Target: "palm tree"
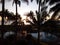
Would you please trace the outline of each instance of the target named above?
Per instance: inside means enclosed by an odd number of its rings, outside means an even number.
[[[4,3],[5,5],[5,0],[1,0],[0,2],[2,3],[2,31],[1,29],[2,35],[2,40],[3,38],[3,31],[4,19],[4,13],[5,7]]]
[[[34,14],[31,10],[30,13],[27,14],[27,17],[26,22],[30,23],[32,26],[37,26],[38,28],[37,27],[38,35],[38,43],[40,43],[40,33],[41,25],[44,20],[45,17],[47,16],[45,12],[45,16],[43,16],[43,18],[39,20],[38,18],[40,18],[39,15],[40,15],[36,10],[36,15],[35,15]],[[31,20],[32,18],[32,21],[28,19],[29,16]],[[38,17],[37,18],[37,19],[34,17],[34,16]],[[39,30],[38,31],[38,29],[39,29]]]
[[[28,12],[26,19],[26,22],[30,23],[32,25],[37,25],[37,21],[35,17],[34,18],[34,14],[31,10],[29,14]],[[31,22],[28,18],[29,16],[31,20],[32,18],[33,22]]]
[[[17,15],[18,11],[17,13],[18,8],[17,10],[17,5],[18,3],[20,7],[21,4],[21,1],[26,2],[27,2],[28,5],[28,0],[20,0],[22,1],[18,0],[13,0],[13,5],[15,2],[16,8],[16,23],[17,21]],[[31,1],[32,3],[32,0]],[[17,26],[17,23],[16,24]]]
[[[20,1],[18,0],[13,0],[13,4],[14,2],[16,6],[16,26],[17,24],[17,5],[18,3],[20,7]]]
[[[4,16],[5,4],[5,0],[1,0],[2,4],[2,27],[4,24]]]
[[[39,20],[44,19],[42,17],[46,17],[48,15],[48,17],[50,12],[55,11],[52,17],[55,17],[56,16],[56,14],[58,12],[58,10],[60,10],[60,3],[57,3],[57,5],[56,6],[54,6],[50,9],[49,13],[45,13],[46,12],[46,8],[49,7],[45,5],[47,2],[49,2],[49,5],[52,5],[55,4],[55,2],[60,2],[59,0],[55,0],[55,1],[54,0],[53,1],[51,0],[50,2],[49,0],[44,0],[44,3],[41,2],[42,0],[36,0],[37,4],[39,4],[38,11],[37,11],[37,19],[38,21],[37,21],[37,24],[38,24],[38,40],[39,40],[40,36],[39,36],[40,34],[39,34],[39,30],[40,30],[39,25],[41,25],[40,23],[42,22]],[[32,24],[32,22],[31,21],[27,21],[30,22]],[[40,9],[40,6],[41,6],[41,9]],[[32,18],[33,19],[34,17]],[[45,13],[45,14],[44,13]],[[32,16],[31,16],[32,17]],[[36,21],[36,20],[35,21]]]
[[[40,27],[40,15],[39,13],[37,17],[38,17],[38,24],[37,22],[38,26],[38,41],[40,44],[39,38],[40,40],[40,33],[39,29],[40,31],[39,25]],[[16,22],[17,22],[17,4],[19,0],[14,0],[16,7]],[[41,0],[39,0],[39,5],[38,12],[40,13],[40,4]],[[22,1],[27,2],[28,5],[28,0],[24,0]],[[36,21],[33,22],[37,21],[34,19],[36,18],[32,19]],[[32,2],[33,0],[30,1]],[[37,1],[38,3],[38,0]],[[32,17],[33,17],[33,16],[32,15]],[[17,23],[16,23],[16,24],[17,24]]]
[[[37,21],[33,15],[34,14],[30,12],[30,16],[33,20],[34,24],[32,23],[33,22],[29,21],[26,22],[30,22],[30,24],[34,25],[35,24],[36,25],[38,26],[37,31],[38,29],[38,44],[40,44],[40,26],[41,16],[41,12],[40,8],[41,4],[41,0],[36,0],[36,1],[38,5],[38,11],[36,11],[37,17]],[[32,0],[32,1],[33,1],[34,0]]]
[[[5,0],[0,0],[0,3],[2,3],[2,27],[4,24],[4,16],[5,4]]]

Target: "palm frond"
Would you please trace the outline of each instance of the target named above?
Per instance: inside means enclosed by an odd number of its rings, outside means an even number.
[[[56,2],[60,2],[60,0],[51,0],[50,3],[50,5],[54,4]]]
[[[57,5],[50,9],[50,13],[52,11],[54,11],[59,8],[60,8],[60,3],[57,4]]]
[[[27,21],[25,21],[31,24],[32,25],[34,25],[34,23],[33,23],[29,20]]]
[[[32,2],[33,0],[30,1]]]
[[[20,5],[19,6],[21,5],[21,1],[19,1],[16,3]]]
[[[13,0],[12,6],[14,3],[19,5],[20,6],[21,5],[21,1],[17,0]]]
[[[57,14],[60,10],[60,8],[56,9],[56,10],[52,16],[52,19],[56,18],[54,17],[57,16]]]
[[[20,0],[23,2],[26,2],[28,6],[28,3],[29,5],[29,0]],[[30,0],[32,3],[33,1],[34,0]]]
[[[28,0],[22,0],[22,2],[26,2],[28,6],[29,2]]]
[[[32,19],[35,24],[37,23],[37,21],[35,17],[32,18]]]
[[[37,5],[39,2],[39,0],[36,0]]]

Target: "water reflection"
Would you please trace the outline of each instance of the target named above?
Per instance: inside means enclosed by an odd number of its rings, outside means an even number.
[[[53,41],[55,41],[59,38],[57,36],[49,33],[44,32],[40,32],[40,40],[43,41],[47,42],[50,41],[48,42]],[[36,38],[38,38],[38,33],[31,33],[32,36]]]
[[[8,31],[10,32],[5,32],[3,36],[3,37],[5,40],[8,36],[16,34],[14,33],[16,32]]]
[[[50,41],[55,41],[59,38],[57,36],[49,33],[44,32],[40,32],[40,40],[43,41],[47,42]],[[4,38],[9,37],[7,36],[13,35],[16,33],[11,31],[10,32],[6,32],[3,37]],[[30,34],[35,38],[37,39],[38,37],[38,33],[28,33]]]

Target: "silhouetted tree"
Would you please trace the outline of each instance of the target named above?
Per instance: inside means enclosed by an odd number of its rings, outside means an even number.
[[[54,13],[52,17],[54,18],[56,15],[58,11],[59,9],[60,11],[60,2],[59,4],[60,1],[58,0],[42,0],[44,1],[40,0],[36,0],[37,4],[39,4],[38,7],[39,5],[37,13],[37,15],[38,22],[37,22],[39,26],[42,21],[41,20],[45,19],[41,17],[44,17],[49,16],[49,15],[53,10]],[[49,12],[48,12],[45,10],[49,7],[47,6],[51,6]],[[29,22],[32,24],[32,22],[30,20]],[[39,35],[39,30],[38,32],[38,37]],[[53,4],[57,3],[56,4],[56,5]],[[40,8],[41,5],[41,10]],[[48,3],[48,4],[47,5],[47,3]],[[54,6],[53,7],[53,5],[54,5]],[[46,12],[46,13],[45,14],[45,12]],[[32,16],[31,15],[31,17],[32,17]],[[36,21],[36,20],[35,19],[35,21]],[[38,29],[39,29],[39,28],[38,27]]]
[[[33,16],[35,16],[33,12],[31,10],[30,13],[27,14],[27,18],[30,17],[30,19],[34,20],[33,21],[32,23],[29,19],[26,19],[26,22],[30,23],[32,25],[37,25],[37,19]]]
[[[16,8],[16,23],[17,21],[17,5],[18,3],[20,7],[21,4],[21,1],[26,2],[27,2],[28,5],[28,0],[20,0],[22,1],[18,0],[13,0],[13,5],[15,2]],[[33,0],[31,0],[31,1],[32,1]],[[16,24],[17,26],[17,23]]]
[[[18,3],[20,7],[20,1],[18,0],[13,0],[13,4],[14,2],[16,6],[16,26],[17,24],[17,5]]]

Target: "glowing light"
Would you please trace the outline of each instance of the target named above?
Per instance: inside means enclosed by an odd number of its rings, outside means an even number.
[[[0,20],[1,22],[2,18],[0,15]]]
[[[27,23],[24,19],[24,24],[26,25],[30,25],[30,23]]]
[[[60,22],[60,19],[58,19],[59,20]]]
[[[6,17],[6,20],[8,20],[8,17]]]
[[[50,18],[51,20],[51,18],[54,13],[55,12],[50,12],[49,14]]]
[[[49,20],[51,18],[47,16],[46,19]]]
[[[55,20],[57,20],[59,16],[57,16],[56,15]]]

